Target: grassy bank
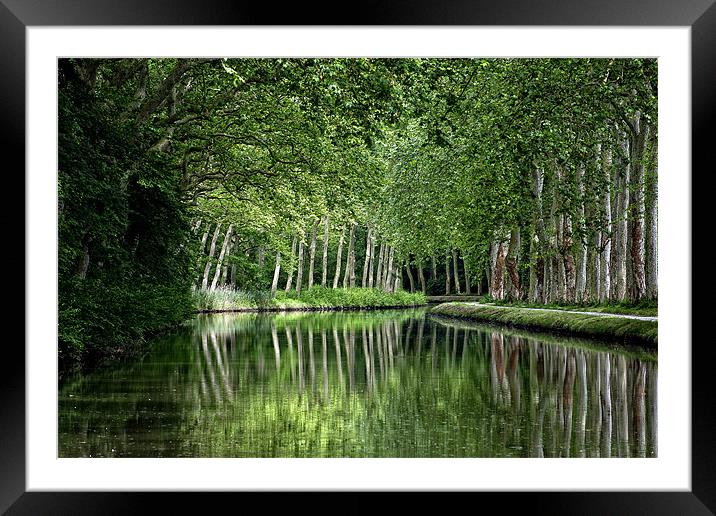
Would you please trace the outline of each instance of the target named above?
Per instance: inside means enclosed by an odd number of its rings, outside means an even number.
[[[656,322],[613,317],[570,313],[542,312],[510,307],[493,307],[477,306],[467,303],[454,302],[438,305],[431,310],[431,314],[465,319],[482,322],[502,324],[511,327],[547,331],[575,336],[597,338],[616,341],[630,345],[639,345],[657,348],[658,326]]]
[[[442,326],[462,330],[477,330],[488,333],[493,332],[498,332],[506,337],[515,337],[528,340],[537,339],[541,342],[562,346],[566,345],[570,347],[597,352],[616,352],[627,357],[654,362],[658,361],[658,350],[653,347],[624,345],[615,341],[560,334],[555,332],[543,331],[536,335],[537,331],[512,327],[498,326],[494,323],[473,321],[469,319],[438,316],[432,319]]]
[[[656,301],[644,301],[636,304],[626,302],[599,304],[596,303],[592,304],[587,303],[581,304],[544,304],[520,302],[496,301],[486,300],[485,303],[503,306],[533,308],[545,308],[570,311],[580,311],[619,314],[623,314],[654,317],[658,315],[658,307]]]
[[[318,287],[313,287],[302,292],[299,297],[294,290],[287,293],[283,291],[276,292],[276,297],[272,298],[269,292],[253,292],[239,291],[228,288],[220,288],[213,291],[195,291],[193,295],[196,311],[261,310],[292,310],[381,308],[418,306],[426,304],[425,296],[420,293],[413,294],[403,291],[388,293],[378,289],[358,288],[334,289]]]

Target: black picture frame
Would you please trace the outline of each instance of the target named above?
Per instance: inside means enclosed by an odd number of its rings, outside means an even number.
[[[524,0],[431,2],[427,0],[369,1],[362,4],[344,4],[342,9],[314,7],[301,3],[279,8],[269,3],[222,0],[153,0],[62,0],[0,0],[0,114],[4,163],[15,157],[12,175],[20,182],[14,191],[26,192],[17,170],[25,170],[25,29],[30,26],[157,25],[428,25],[675,26],[691,27],[692,89],[692,169],[699,169],[701,178],[714,168],[710,150],[716,140],[714,109],[716,93],[716,0],[618,0],[586,1],[554,0],[547,2]],[[244,504],[266,494],[254,493],[131,493],[25,492],[25,350],[11,339],[4,348],[5,371],[0,376],[0,510],[12,514],[127,514],[144,512],[158,502],[164,513],[189,511],[192,500],[210,497],[212,506],[240,495]],[[524,504],[532,513],[549,514],[713,514],[716,509],[716,479],[713,408],[708,381],[712,344],[692,338],[692,490],[688,492],[577,492],[477,493],[486,502],[502,504],[508,495],[511,508]],[[340,500],[341,508],[370,510],[372,493],[349,493],[356,501]],[[424,505],[424,492],[403,497],[403,512]],[[25,251],[12,253],[8,270],[24,269]],[[691,270],[699,270],[708,253],[692,258]],[[301,505],[311,507],[316,494],[305,493]],[[708,205],[693,197],[699,190],[692,187],[693,207]],[[693,224],[701,221],[698,210],[691,211]],[[346,5],[352,11],[350,18],[340,14]],[[24,241],[24,235],[12,235],[14,242]],[[684,180],[696,175],[685,169]],[[691,343],[671,343],[687,348]],[[19,233],[20,226],[15,219],[13,225]],[[695,304],[696,298],[682,301]]]

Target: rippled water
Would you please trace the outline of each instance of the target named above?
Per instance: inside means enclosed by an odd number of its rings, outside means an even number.
[[[59,457],[651,457],[657,454],[657,362],[654,354],[571,340],[436,319],[420,309],[403,311],[266,314],[228,314],[199,316],[176,335],[158,340],[144,359],[62,379],[59,395]]]

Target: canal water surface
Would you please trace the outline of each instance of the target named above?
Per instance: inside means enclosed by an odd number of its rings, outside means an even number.
[[[611,345],[475,325],[429,316],[424,308],[398,311],[199,315],[174,335],[158,339],[144,358],[64,377],[59,387],[59,457],[652,457],[657,455],[657,355]]]

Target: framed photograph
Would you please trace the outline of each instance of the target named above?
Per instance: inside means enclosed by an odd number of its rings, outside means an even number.
[[[348,24],[288,10],[280,13],[225,2],[158,4],[79,1],[70,4],[0,0],[3,71],[0,86],[6,156],[15,155],[25,170],[25,349],[8,349],[0,441],[2,476],[0,508],[9,514],[133,512],[155,495],[172,510],[186,510],[185,496],[170,500],[164,492],[199,492],[201,497],[240,491],[348,491],[356,500],[374,491],[458,491],[493,497],[512,490],[526,506],[544,513],[712,514],[716,508],[711,407],[705,382],[708,350],[692,342],[692,206],[709,205],[692,201],[692,162],[701,168],[714,137],[713,116],[716,75],[716,9],[708,0],[677,7],[635,1],[541,6],[517,0],[498,5],[371,5]],[[132,302],[158,303],[152,314],[169,318],[184,309],[169,286],[151,278],[179,276],[185,263],[201,272],[186,282],[200,311],[247,310],[326,307],[327,297],[342,308],[366,307],[356,286],[373,288],[374,261],[382,306],[415,303],[408,294],[446,302],[473,289],[496,310],[524,310],[505,335],[485,328],[411,315],[393,319],[327,315],[197,319],[182,356],[179,336],[141,364],[62,382],[60,362],[86,352],[78,342],[95,331],[69,325],[66,318],[104,303],[115,312],[103,318],[103,338],[125,332]],[[577,340],[569,353],[532,339],[525,307],[502,307],[502,298],[566,305],[597,298],[610,261],[612,215],[621,209],[607,204],[609,237],[605,237],[602,196],[628,204],[615,192],[635,188],[611,169],[628,162],[641,164],[645,227],[634,230],[624,208],[625,231],[658,233],[659,349],[656,354],[656,301],[642,313],[610,314],[618,330],[591,330],[578,311],[554,324]],[[442,202],[459,202],[496,178],[508,185],[511,169],[499,162],[500,151],[521,162],[525,135],[553,149],[551,161],[524,160],[535,175],[528,193],[515,188],[513,202],[551,203],[551,230],[505,201],[500,222],[456,219],[410,240]],[[539,113],[519,130],[508,114],[552,94],[545,114],[605,94],[623,124],[558,142]],[[414,214],[388,237],[382,223],[393,211],[367,203],[346,216],[352,167],[385,167],[392,174],[381,190],[413,196],[395,209]],[[106,195],[123,187],[148,210],[119,208],[99,200],[73,223],[58,222],[71,195]],[[90,249],[102,249],[90,265],[148,283],[133,293],[108,280],[99,294],[58,278],[66,268],[76,280],[87,278]],[[445,171],[464,158],[445,151],[452,145],[467,148],[486,163],[467,180]],[[651,352],[593,349],[589,339],[614,331],[623,343],[648,342]],[[147,147],[135,179],[104,181],[103,171],[121,170],[136,145]],[[599,122],[600,113],[565,108],[562,131]],[[89,108],[81,88],[94,88],[99,69],[111,101]],[[447,225],[489,246],[447,244],[437,235]],[[171,237],[170,221],[190,226],[199,254]],[[299,206],[258,213],[251,207],[291,203],[324,203],[306,220]],[[124,251],[114,253],[109,243],[114,219],[126,221]],[[193,199],[175,199],[164,173],[192,185]],[[562,254],[554,266],[538,261],[545,238]],[[65,163],[87,168],[81,184],[64,180]],[[58,294],[70,287],[87,303],[58,306]],[[246,342],[263,339],[250,358],[237,358],[246,327]],[[173,247],[159,272],[150,261],[168,241]],[[240,233],[231,220],[252,216],[263,221]],[[344,301],[329,293],[331,279],[353,295]],[[498,240],[479,231],[509,220]],[[584,238],[583,255],[567,256],[573,238]],[[248,105],[258,122],[250,122],[231,106]],[[480,130],[500,137],[471,147]],[[99,224],[108,226],[89,236],[77,224]],[[58,244],[58,232],[77,241],[73,250]],[[378,125],[391,137],[377,143],[370,135]],[[279,133],[269,128],[268,117],[287,121]],[[262,283],[251,295],[228,287]],[[310,291],[316,305],[302,305],[301,286]],[[176,98],[190,98],[192,110],[176,110]],[[562,165],[564,156],[586,156],[580,165]],[[485,365],[483,384],[465,378]],[[116,264],[130,250],[139,266]],[[643,293],[650,289],[648,242]],[[223,102],[222,88],[233,88],[236,101]],[[253,81],[269,85],[263,91],[242,87]],[[230,214],[229,197],[246,203]],[[409,110],[414,120],[390,126]],[[102,352],[121,354],[123,340]],[[607,151],[601,141],[623,141]],[[460,188],[440,188],[445,177]],[[430,143],[432,155],[415,159]],[[265,389],[283,397],[273,404]],[[604,398],[604,381],[615,391]],[[161,163],[172,152],[172,167]]]

